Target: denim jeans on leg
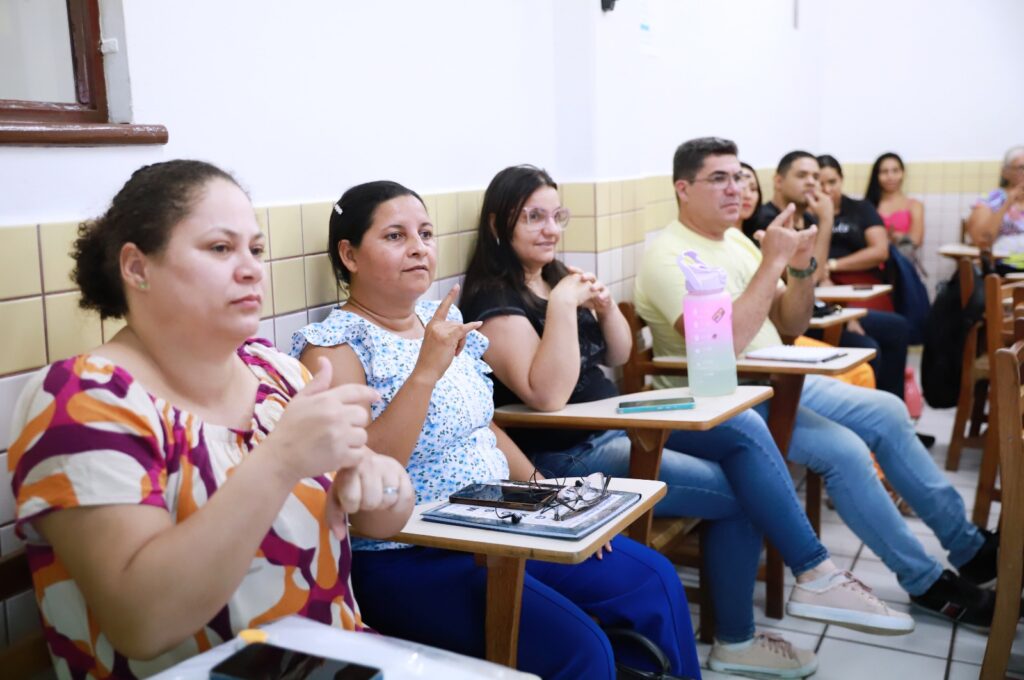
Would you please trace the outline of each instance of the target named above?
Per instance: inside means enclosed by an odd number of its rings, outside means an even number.
[[[934,532],[949,553],[950,563],[959,567],[976,554],[984,538],[967,519],[963,501],[918,440],[902,401],[889,393],[854,386],[829,378],[810,376],[805,381],[788,458],[822,475],[839,514],[851,529],[895,572],[902,587],[912,595],[921,595],[937,580],[943,569],[935,558],[927,554],[887,495],[873,468],[870,455],[872,451],[890,483]],[[767,418],[768,404],[760,404],[756,410]]]
[[[748,411],[706,432],[674,431],[663,454],[659,478],[668,484],[668,493],[654,511],[660,516],[694,516],[711,520],[705,538],[705,549],[717,619],[716,637],[723,642],[739,642],[750,638],[754,631],[752,599],[762,540],[762,530],[779,550],[785,562],[796,574],[815,567],[829,556],[814,534],[795,494],[789,475],[763,421]],[[622,432],[609,430],[567,451],[536,454],[531,458],[544,475],[582,475],[598,469],[614,476],[628,476],[630,443]]]

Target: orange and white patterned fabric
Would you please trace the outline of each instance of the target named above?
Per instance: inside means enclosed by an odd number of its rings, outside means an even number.
[[[33,528],[32,520],[52,511],[77,507],[122,504],[150,505],[166,510],[176,524],[201,509],[237,466],[271,432],[288,403],[311,377],[301,364],[258,340],[249,340],[237,352],[259,380],[251,425],[246,431],[210,425],[148,393],[129,373],[102,357],[80,355],[41,369],[27,384],[14,414],[13,430],[21,432],[8,452],[17,512],[16,530],[25,540],[46,638],[59,678],[134,678],[150,675],[233,637],[237,632],[293,613],[350,630],[364,630],[350,583],[351,550],[348,538],[340,542],[326,524],[324,513],[330,476],[303,479],[294,489],[261,544],[244,579],[224,607],[201,629],[174,649],[150,661],[129,660],[114,650],[99,628],[90,607],[54,551]],[[152,597],[164,597],[159,583],[154,583]]]

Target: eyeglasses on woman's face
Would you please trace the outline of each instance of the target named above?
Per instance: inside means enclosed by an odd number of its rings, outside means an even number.
[[[524,207],[521,212],[520,221],[529,231],[536,232],[541,230],[549,222],[559,229],[564,230],[569,222],[571,215],[569,210],[563,207],[550,211],[541,208],[533,207]]]

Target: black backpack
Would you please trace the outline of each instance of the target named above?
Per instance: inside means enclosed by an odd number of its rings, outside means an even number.
[[[955,272],[950,280],[939,284],[936,296],[929,311],[924,329],[924,344],[921,366],[922,394],[930,407],[937,408],[948,408],[956,405],[959,396],[963,350],[967,334],[971,327],[984,317],[984,292],[983,273],[976,267],[972,267],[974,286],[972,294],[965,308],[961,308],[959,272]]]

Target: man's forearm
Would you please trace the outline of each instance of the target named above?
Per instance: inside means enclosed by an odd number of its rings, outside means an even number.
[[[812,278],[798,278],[790,276],[785,292],[780,296],[776,311],[772,319],[781,334],[791,336],[801,335],[807,328],[813,311],[814,287]]]
[[[785,265],[764,260],[745,290],[733,303],[733,336],[735,353],[738,354],[749,345],[770,314],[775,297],[778,283]]]

